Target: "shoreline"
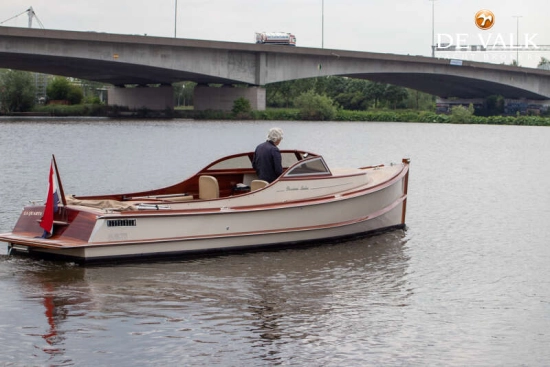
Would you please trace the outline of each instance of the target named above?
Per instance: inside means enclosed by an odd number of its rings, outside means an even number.
[[[141,110],[133,111],[122,110],[115,106],[91,105],[77,105],[73,106],[53,106],[43,110],[19,113],[0,114],[0,119],[4,120],[13,119],[21,120],[43,118],[99,118],[124,120],[125,119],[174,119],[197,120],[260,120],[283,121],[323,121],[302,119],[299,109],[289,108],[267,109],[263,111],[251,111],[246,113],[234,114],[229,111],[197,111],[190,109],[180,109],[160,111]],[[347,110],[338,110],[331,121],[370,122],[402,122],[427,123],[476,124],[499,125],[540,126],[550,126],[550,117],[521,115],[517,116],[464,116],[460,119],[450,114],[439,114],[430,111],[400,110],[353,111]]]

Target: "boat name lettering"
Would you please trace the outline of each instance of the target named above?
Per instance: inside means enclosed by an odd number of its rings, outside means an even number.
[[[128,233],[115,233],[113,234],[109,234],[108,237],[109,241],[119,241],[128,240]]]
[[[293,187],[287,186],[286,189],[286,191],[296,191],[305,190],[309,190],[309,187],[307,186],[302,186],[298,188],[299,187]]]
[[[24,211],[23,214],[25,216],[41,216],[43,213],[39,211]]]

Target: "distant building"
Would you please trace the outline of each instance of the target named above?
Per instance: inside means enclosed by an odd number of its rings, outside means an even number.
[[[452,107],[457,106],[462,106],[468,108],[471,103],[475,109],[479,108],[483,106],[484,100],[479,98],[477,99],[448,99],[437,97],[436,100],[436,113],[451,113]]]
[[[546,100],[513,99],[512,99],[504,99],[504,115],[536,115],[545,114],[550,108],[550,101]],[[452,112],[452,108],[459,105],[468,108],[471,103],[476,111],[484,108],[486,103],[484,99],[446,99],[438,97],[436,99],[436,112],[441,113],[448,114]]]
[[[38,73],[34,73],[35,87],[35,100],[37,103],[44,104],[44,103],[46,99],[46,94],[48,82],[48,80],[50,77],[49,75]]]

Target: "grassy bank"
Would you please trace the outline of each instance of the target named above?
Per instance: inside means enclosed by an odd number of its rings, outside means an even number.
[[[248,113],[235,115],[230,112],[212,111],[196,111],[188,108],[163,111],[152,111],[145,109],[131,111],[114,106],[96,105],[50,105],[35,107],[32,112],[52,116],[100,116],[138,118],[184,118],[202,120],[272,120],[295,121],[302,120],[299,109],[283,108],[274,109],[270,108],[264,111],[252,111]],[[399,110],[356,111],[338,110],[333,121],[396,122],[442,123],[510,125],[550,126],[550,117],[534,116],[462,116],[458,117],[454,115],[438,114],[429,111]]]
[[[70,116],[108,116],[109,110],[112,109],[108,106],[97,104],[79,104],[77,105],[45,105],[35,106],[31,111],[35,113],[39,113],[51,116],[59,116],[63,117]]]
[[[451,123],[474,124],[515,125],[544,126],[550,126],[550,117],[532,116],[491,116],[487,117],[479,116],[470,116],[458,118],[457,116],[441,114],[437,114],[433,112],[425,111],[392,110],[372,111],[358,111],[338,110],[336,115],[333,121],[353,121],[376,122],[407,122],[430,123]],[[256,120],[302,120],[299,109],[268,109],[265,111],[253,111],[247,114],[235,116],[228,112],[181,110],[176,110],[176,116],[181,117],[195,119],[232,119],[241,120],[245,119]]]
[[[515,125],[546,126],[550,126],[550,117],[532,116],[465,116],[459,116],[442,114],[426,111],[379,111],[375,112],[365,111],[339,111],[336,120],[341,121],[375,121],[398,122],[440,123],[478,124]]]

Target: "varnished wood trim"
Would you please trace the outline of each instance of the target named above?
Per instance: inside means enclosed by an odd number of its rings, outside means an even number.
[[[56,173],[56,176],[59,188],[58,186],[58,188],[60,192],[61,199],[63,206],[66,206],[67,205],[63,187],[56,161],[55,157],[56,156],[52,154],[52,158]]]

